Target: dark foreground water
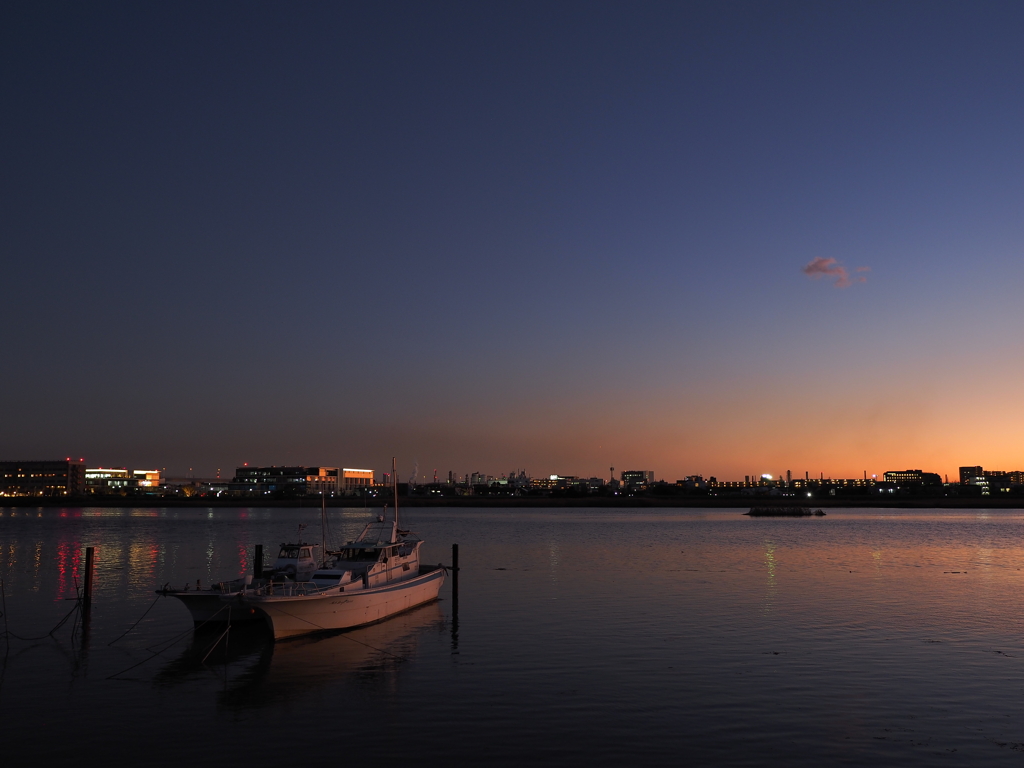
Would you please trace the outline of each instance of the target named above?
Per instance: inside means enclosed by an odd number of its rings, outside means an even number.
[[[44,641],[12,639],[0,671],[0,744],[5,764],[276,765],[409,762],[429,766],[682,765],[1021,765],[1024,753],[1024,515],[1014,512],[835,510],[822,519],[748,519],[735,511],[411,510],[404,522],[424,536],[426,562],[450,562],[450,543],[460,543],[462,567],[458,621],[454,621],[449,585],[436,603],[373,627],[327,637],[272,644],[264,632],[237,629],[202,662],[218,634],[194,636],[187,610],[172,598],[153,599],[159,585],[224,579],[247,572],[256,542],[272,549],[309,522],[306,538],[319,538],[318,510],[0,509],[0,567],[9,630],[25,638],[46,634],[71,608],[87,545],[99,551],[96,600],[87,637],[70,621]],[[363,511],[329,511],[336,540],[354,536],[368,518]],[[150,607],[139,627],[116,640]]]

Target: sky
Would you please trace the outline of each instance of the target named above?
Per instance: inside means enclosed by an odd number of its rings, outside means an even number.
[[[5,3],[0,11],[0,228],[0,459],[84,457],[89,466],[155,467],[207,476],[247,463],[388,468],[397,455],[400,476],[478,472],[608,476],[609,469],[649,469],[670,482],[695,473],[729,480],[760,473],[852,477],[911,467],[955,476],[960,465],[1023,470],[1024,301],[1024,6],[1014,2],[605,3],[585,2],[451,3]]]

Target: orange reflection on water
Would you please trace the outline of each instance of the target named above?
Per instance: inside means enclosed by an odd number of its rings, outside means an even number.
[[[129,545],[128,553],[129,575],[130,584],[136,585],[152,583],[161,551],[155,542],[136,542]]]

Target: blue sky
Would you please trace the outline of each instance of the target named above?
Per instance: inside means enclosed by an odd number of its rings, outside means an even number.
[[[0,385],[0,453],[14,459],[78,453],[92,463],[211,470],[243,462],[386,466],[394,453],[425,471],[607,474],[607,466],[649,468],[670,480],[695,472],[726,477],[788,469],[843,476],[913,466],[952,474],[960,463],[1019,469],[1021,284],[1024,13],[1016,3],[815,3],[203,4],[10,4],[3,12],[4,261],[0,289],[6,370]],[[865,282],[841,288],[801,273],[815,259],[833,259]]]

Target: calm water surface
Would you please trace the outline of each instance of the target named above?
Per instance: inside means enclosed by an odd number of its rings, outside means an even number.
[[[4,752],[43,764],[133,762],[151,765],[296,764],[314,760],[409,760],[428,765],[677,765],[1020,765],[1024,757],[1024,518],[1019,512],[835,510],[822,519],[748,519],[735,510],[410,510],[404,521],[425,538],[424,560],[449,563],[451,542],[459,542],[462,568],[457,622],[447,585],[440,601],[379,625],[337,635],[272,644],[264,632],[237,629],[202,662],[218,634],[193,634],[187,609],[171,598],[155,599],[154,588],[235,577],[250,570],[253,545],[295,540],[299,523],[309,523],[306,538],[319,538],[319,511],[294,509],[137,509],[0,510],[0,565],[9,631],[25,638],[44,635],[71,609],[87,545],[99,551],[95,604],[87,636],[70,622],[44,641],[12,639],[0,671],[0,734]],[[336,541],[353,537],[369,518],[361,510],[328,512]],[[148,609],[138,627],[117,640]]]

